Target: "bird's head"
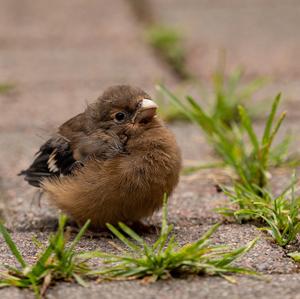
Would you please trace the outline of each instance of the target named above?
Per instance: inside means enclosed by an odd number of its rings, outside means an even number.
[[[116,133],[121,132],[135,132],[143,130],[158,124],[156,117],[156,111],[158,107],[157,105],[146,92],[138,88],[125,85],[117,85],[109,88],[99,97],[95,103],[90,105],[86,110],[87,118],[87,123],[89,130],[102,129],[115,131]]]

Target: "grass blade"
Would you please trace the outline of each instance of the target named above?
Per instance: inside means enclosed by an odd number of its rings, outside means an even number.
[[[118,230],[113,226],[112,225],[107,223],[108,224],[106,224],[109,230],[121,241],[128,247],[134,251],[140,251],[141,249],[141,248],[133,243],[127,238]]]
[[[279,93],[275,98],[273,104],[272,103],[271,113],[270,113],[268,118],[266,124],[264,132],[262,139],[262,144],[265,145],[267,144],[270,138],[270,134],[271,132],[272,126],[277,109],[281,98],[281,93]]]
[[[83,227],[80,230],[71,244],[69,250],[70,252],[74,250],[74,249],[77,244],[88,228],[88,225],[89,227],[91,221],[89,220],[87,220]]]
[[[27,264],[23,258],[16,245],[12,239],[10,235],[2,223],[0,221],[0,233],[2,234],[5,241],[8,246],[15,257],[22,267],[23,268],[24,268],[28,265]]]
[[[254,148],[255,152],[258,152],[259,150],[259,143],[255,133],[249,116],[246,111],[244,107],[240,106],[238,106],[239,113],[241,118],[241,121],[243,126],[246,130]]]

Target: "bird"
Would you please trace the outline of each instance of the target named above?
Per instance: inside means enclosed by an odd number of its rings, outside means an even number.
[[[95,102],[88,105],[84,111],[62,124],[39,149],[32,164],[28,168],[19,173],[31,185],[39,188],[46,193],[49,201],[66,214],[78,224],[82,225],[90,219],[90,229],[105,229],[108,222],[114,226],[121,222],[128,224],[140,223],[162,207],[164,195],[169,197],[178,183],[181,166],[181,152],[174,135],[158,116],[157,111],[158,106],[145,91],[139,88],[126,85],[115,85],[108,88],[99,96]]]

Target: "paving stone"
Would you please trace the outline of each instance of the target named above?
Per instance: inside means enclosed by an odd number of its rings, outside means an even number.
[[[34,299],[35,297],[33,293],[28,290],[24,290],[12,287],[13,288],[6,288],[0,289],[0,294],[1,298],[6,299]]]
[[[202,75],[210,76],[221,50],[226,51],[229,68],[239,65],[245,66],[246,70],[253,74],[260,74],[280,75],[284,77],[299,76],[300,65],[297,58],[300,47],[300,38],[298,33],[300,5],[297,0],[282,1],[278,0],[249,0],[245,1],[233,0],[223,1],[191,0],[187,3],[179,0],[168,0],[162,2],[158,0],[149,0],[157,17],[162,23],[171,25],[183,32],[188,51],[189,67]]]
[[[60,284],[50,289],[46,297],[50,299],[70,298],[79,299],[87,297],[92,299],[101,297],[105,299],[118,298],[143,298],[147,299],[160,298],[173,298],[177,299],[199,298],[212,299],[217,298],[254,299],[258,298],[265,299],[273,298],[274,299],[299,299],[300,283],[300,274],[291,274],[287,275],[278,275],[266,276],[265,279],[257,279],[249,277],[238,277],[236,285],[221,278],[215,277],[196,277],[188,279],[176,279],[165,281],[160,281],[156,283],[146,285],[135,281],[117,282],[113,282],[97,284],[91,283],[87,289],[76,285],[68,284]],[[2,289],[0,293],[1,298],[5,299],[34,298],[32,294],[31,297],[27,291],[23,292],[15,289]]]

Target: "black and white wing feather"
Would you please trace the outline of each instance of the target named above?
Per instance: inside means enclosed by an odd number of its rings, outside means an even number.
[[[56,176],[66,175],[70,174],[74,168],[76,161],[73,156],[73,153],[70,144],[67,139],[61,136],[50,138],[45,144],[43,144],[37,153],[35,159],[28,169],[21,171],[18,175],[24,175],[24,179],[30,184],[36,187],[40,187],[41,181],[45,178]]]

